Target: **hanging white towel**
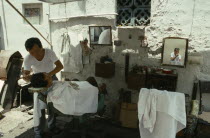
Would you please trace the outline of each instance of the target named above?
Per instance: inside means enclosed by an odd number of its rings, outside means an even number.
[[[176,133],[186,127],[186,120],[185,101],[185,97],[183,93],[172,92],[164,91],[160,91],[155,89],[151,89],[151,90],[143,88],[140,92],[139,96],[138,107],[138,111],[139,125],[141,138],[174,138],[176,137]]]
[[[63,39],[61,49],[61,56],[64,66],[64,72],[69,72],[78,73],[83,70],[82,57],[82,49],[80,45],[75,36],[77,35],[73,33],[66,33],[62,35]],[[75,37],[71,39],[70,36],[74,36]],[[70,34],[72,35],[69,35]]]
[[[153,131],[155,125],[156,119],[156,95],[152,93],[149,92],[149,96],[147,97],[147,101],[144,114],[143,116],[143,120],[144,128],[147,128],[150,132],[154,132]]]

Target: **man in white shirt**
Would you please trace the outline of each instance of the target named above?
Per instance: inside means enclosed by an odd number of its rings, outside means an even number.
[[[179,48],[175,48],[174,50],[175,51],[171,53],[171,58],[170,56],[171,62],[171,64],[174,65],[180,65],[181,63],[181,55],[179,53],[180,49]]]
[[[41,41],[37,38],[30,38],[25,42],[25,46],[26,50],[30,53],[25,57],[24,62],[24,67],[23,76],[24,80],[29,81],[30,81],[31,76],[30,75],[31,71],[34,73],[44,72],[47,73],[48,76],[54,78],[52,79],[57,80],[57,77],[54,75],[63,69],[63,65],[62,64],[53,51],[49,49],[43,49]],[[34,126],[35,138],[42,138],[44,126],[45,126],[45,112],[46,104],[40,100],[39,99],[39,103],[41,108],[42,109],[41,114],[40,122],[38,126]],[[49,114],[48,121],[48,127],[51,131],[55,131],[55,118],[54,114]]]

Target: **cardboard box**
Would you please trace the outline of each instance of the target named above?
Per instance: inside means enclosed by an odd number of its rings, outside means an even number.
[[[137,104],[127,103],[123,103],[121,104],[120,119],[121,123],[123,127],[132,128],[138,128],[138,117],[137,108]]]

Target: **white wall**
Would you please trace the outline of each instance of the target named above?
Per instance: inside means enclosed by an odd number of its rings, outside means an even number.
[[[4,35],[5,49],[12,50],[16,50],[20,51],[23,55],[24,57],[27,53],[24,45],[26,40],[31,37],[39,37],[42,42],[44,47],[49,47],[49,46],[38,34],[35,30],[31,29],[33,28],[27,24],[25,24],[22,17],[4,0],[1,0],[0,3],[0,14],[4,29]],[[49,5],[45,3],[43,3],[43,23],[40,25],[34,25],[45,37],[49,39],[49,24],[48,15],[47,15],[49,12]],[[22,13],[23,13],[22,4],[31,3],[42,3],[36,0],[19,0],[17,1],[9,1]],[[4,8],[4,12],[3,10]],[[6,26],[5,24],[6,22]]]
[[[87,15],[104,14],[111,14],[116,13],[115,4],[115,0],[81,0],[83,1],[71,2],[60,4],[55,4],[50,6],[50,18],[54,19],[56,18],[69,17],[82,16]]]
[[[91,65],[84,65],[84,69],[80,74],[68,73],[64,73],[65,76],[69,78],[76,78],[83,80],[90,76],[94,76],[95,64],[100,57],[108,54],[109,56],[113,58],[116,63],[116,74],[114,78],[108,79],[96,78],[100,82],[107,83],[109,95],[108,103],[114,103],[118,97],[118,90],[121,88],[127,88],[124,79],[124,55],[122,51],[129,49],[134,51],[131,55],[130,62],[130,66],[135,64],[153,66],[160,66],[160,55],[163,37],[175,36],[187,38],[189,39],[189,54],[199,54],[204,57],[203,65],[197,65],[187,64],[187,68],[177,68],[179,74],[177,91],[189,94],[191,95],[194,80],[202,74],[206,75],[210,73],[210,61],[208,60],[210,57],[209,51],[210,47],[210,9],[209,11],[210,1],[206,0],[152,0],[151,9],[151,24],[145,28],[145,34],[148,38],[149,48],[140,48],[140,43],[138,38],[144,31],[139,28],[115,28],[115,16],[85,17],[70,18],[67,22],[62,22],[62,20],[52,20],[51,22],[52,42],[55,48],[53,48],[57,55],[60,55],[61,43],[61,36],[65,31],[67,26],[69,34],[76,34],[69,36],[76,39],[80,35],[89,39],[88,32],[88,25],[111,25],[113,28],[113,40],[118,38],[122,40],[122,46],[118,47],[113,46],[111,47],[95,47],[91,56]],[[115,13],[116,9],[116,0],[85,0],[82,2],[71,2],[66,4],[50,5],[50,18],[53,19],[57,18],[81,16],[94,14]],[[7,49],[22,50],[20,51],[25,54],[24,43],[26,39],[32,36],[36,36],[40,37],[30,26],[23,24],[22,18],[4,1],[5,14],[6,20],[6,29],[8,33],[8,44]],[[47,22],[48,5],[44,3],[44,24],[35,26],[47,37],[49,37],[48,20]],[[21,12],[22,8],[21,3],[26,0],[12,1],[12,2]],[[137,98],[138,93],[134,92],[133,95]],[[2,19],[2,11],[0,8],[0,14]],[[132,39],[129,39],[128,35],[132,35]],[[48,45],[41,39],[44,45]],[[26,2],[36,2],[31,0]]]
[[[118,90],[121,88],[127,88],[124,79],[124,56],[121,52],[126,49],[131,49],[135,51],[130,58],[131,66],[135,64],[153,66],[160,66],[160,57],[162,42],[163,38],[171,36],[189,38],[189,55],[198,54],[204,57],[204,64],[198,65],[187,64],[187,68],[177,68],[179,76],[178,81],[177,91],[189,94],[191,95],[193,86],[193,82],[201,73],[208,74],[210,73],[210,63],[208,60],[210,57],[209,51],[210,43],[210,26],[209,28],[210,20],[210,11],[208,7],[210,7],[210,1],[202,0],[195,0],[195,2],[191,0],[179,1],[181,0],[152,0],[151,11],[151,24],[145,28],[145,34],[148,38],[149,48],[140,48],[140,44],[138,37],[143,31],[138,28],[115,28],[115,18],[111,17],[102,17],[98,18],[94,17],[80,18],[70,18],[66,23],[64,22],[55,21],[51,23],[52,27],[52,33],[53,41],[57,54],[59,54],[61,43],[61,34],[66,31],[65,27],[67,26],[69,32],[73,32],[79,35],[88,36],[88,25],[111,25],[113,28],[113,39],[119,38],[123,43],[121,47],[95,47],[95,48],[91,56],[91,64],[85,66],[83,71],[79,74],[69,73],[64,73],[66,77],[72,78],[85,79],[89,76],[94,76],[95,63],[101,56],[108,55],[112,57],[116,63],[116,74],[114,78],[108,79],[96,78],[100,82],[104,82],[108,84],[109,98],[110,103],[113,103],[118,97]],[[91,11],[90,13],[102,13],[101,10],[104,13],[112,13],[116,11],[116,4],[114,0],[107,1],[101,0],[89,0],[82,2],[68,3],[66,6],[68,10],[67,11],[66,17],[78,15],[83,15],[84,12]],[[62,14],[65,10],[64,5],[57,5],[51,8],[51,18],[63,17]],[[85,5],[84,8],[79,9],[80,5]],[[131,33],[132,39],[127,38]],[[134,93],[135,97],[138,95]],[[69,37],[75,37],[74,35]]]

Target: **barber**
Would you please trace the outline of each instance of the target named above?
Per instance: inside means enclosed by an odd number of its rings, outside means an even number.
[[[58,80],[56,76],[54,75],[63,69],[63,66],[59,59],[57,57],[53,50],[43,48],[41,41],[37,38],[30,38],[25,42],[25,46],[26,50],[30,53],[25,57],[24,61],[24,65],[23,76],[24,80],[29,81],[30,81],[31,75],[30,77],[31,72],[36,73],[44,72],[48,74],[47,75],[53,78],[53,80]],[[40,100],[38,101],[39,105],[41,108],[41,117],[39,123],[39,125],[34,127],[35,137],[36,138],[42,138],[43,136],[43,132],[45,124],[45,112],[46,104]],[[49,130],[53,132],[56,132],[55,122],[56,120],[55,115],[51,112],[49,112],[48,121],[47,120]]]

